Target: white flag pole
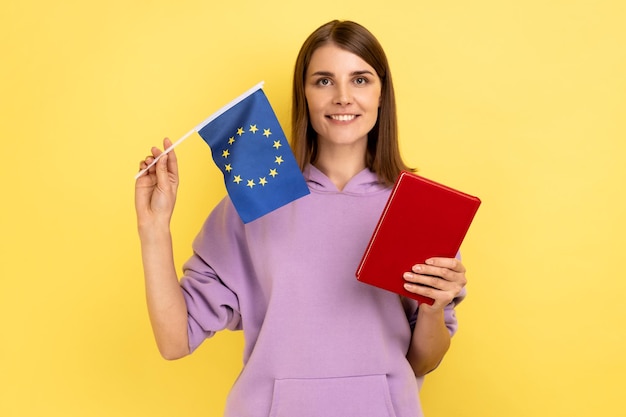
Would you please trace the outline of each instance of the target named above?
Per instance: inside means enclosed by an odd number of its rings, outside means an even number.
[[[136,180],[146,172],[154,165],[155,165],[162,156],[168,153],[190,136],[197,131],[194,128],[179,139],[166,149],[151,162],[147,167],[136,174],[134,178]]]
[[[147,172],[149,168],[156,164],[161,157],[171,151],[177,146],[194,133],[198,131],[243,100],[264,86],[264,82],[262,81],[218,110],[175,142],[152,161],[147,167],[136,174],[134,178],[135,180]]]

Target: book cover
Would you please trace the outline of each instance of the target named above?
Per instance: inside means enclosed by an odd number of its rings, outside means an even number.
[[[430,257],[455,257],[481,203],[480,199],[412,173],[403,171],[396,182],[356,272],[356,276],[359,281],[432,305],[432,299],[414,294],[404,289],[403,272],[411,271],[413,265],[423,263]]]

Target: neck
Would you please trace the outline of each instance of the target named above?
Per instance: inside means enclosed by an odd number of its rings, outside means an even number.
[[[340,157],[336,154],[332,156],[328,155],[324,157],[321,154],[313,165],[326,175],[337,188],[341,192],[345,186],[352,178],[366,167],[364,156],[358,154],[355,158],[354,153],[348,157]]]

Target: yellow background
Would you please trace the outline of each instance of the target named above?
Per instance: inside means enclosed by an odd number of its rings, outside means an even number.
[[[479,196],[484,201],[462,249],[469,276],[469,299],[459,307],[460,330],[441,368],[428,378],[422,394],[427,416],[623,416],[626,337],[624,332],[626,173],[626,6],[622,0],[434,1],[293,2],[289,1],[61,1],[9,0],[0,6],[0,112],[2,142],[0,225],[0,415],[4,417],[41,416],[218,416],[240,365],[241,334],[227,332],[204,344],[193,356],[173,363],[161,360],[154,345],[147,318],[133,204],[133,178],[139,160],[166,135],[175,140],[221,106],[260,80],[288,132],[291,72],[299,46],[312,29],[333,18],[353,19],[372,29],[387,50],[397,87],[403,155],[426,176]],[[190,243],[210,209],[225,194],[219,172],[212,164],[209,149],[196,135],[178,147],[182,181],[173,227],[177,267],[190,255]]]

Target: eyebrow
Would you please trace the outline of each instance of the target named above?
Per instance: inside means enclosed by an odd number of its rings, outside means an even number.
[[[309,75],[312,76],[326,76],[331,77],[335,75],[334,73],[327,71],[317,71]],[[354,71],[350,73],[351,76],[366,75],[374,75],[371,71],[367,70],[357,70],[359,71]]]

